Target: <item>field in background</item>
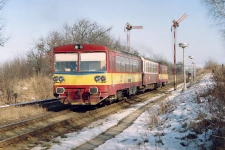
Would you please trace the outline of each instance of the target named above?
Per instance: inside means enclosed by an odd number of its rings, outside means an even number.
[[[16,83],[13,88],[13,92],[11,95],[10,104],[18,103],[23,102],[28,102],[38,100],[53,98],[52,90],[53,92],[52,78],[44,76],[35,76],[30,78],[24,79],[20,79],[22,80],[17,81],[17,85]],[[8,100],[6,95],[1,95],[0,100],[0,105],[9,104]],[[18,97],[15,97],[15,93],[16,95]]]

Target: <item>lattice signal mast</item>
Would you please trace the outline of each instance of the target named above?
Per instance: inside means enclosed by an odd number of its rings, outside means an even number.
[[[172,33],[172,26],[174,28],[174,90],[178,89],[177,88],[176,81],[176,28],[179,27],[179,23],[187,16],[186,12],[183,16],[176,21],[177,20],[173,20],[173,26],[172,24],[171,31]]]
[[[143,26],[132,26],[131,24],[127,23],[125,28],[127,32],[127,42],[128,52],[130,52],[130,30],[135,29],[143,29]]]

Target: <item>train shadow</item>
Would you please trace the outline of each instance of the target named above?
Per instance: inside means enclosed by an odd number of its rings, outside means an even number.
[[[48,110],[46,111],[60,112],[58,111],[68,110],[79,113],[85,113],[85,112],[97,109],[108,106],[109,105],[117,103],[123,101],[130,104],[134,103],[134,101],[139,102],[141,101],[139,97],[138,99],[138,96],[144,94],[148,92],[156,91],[158,89],[147,89],[149,90],[145,90],[145,92],[141,92],[141,93],[139,92],[134,95],[130,95],[123,98],[119,100],[115,100],[112,102],[108,104],[89,105],[70,105],[68,104],[66,105],[58,101],[57,103],[54,103],[54,105],[47,105],[42,107],[44,107]]]

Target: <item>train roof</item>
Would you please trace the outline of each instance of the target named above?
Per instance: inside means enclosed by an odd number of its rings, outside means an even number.
[[[151,62],[160,64],[160,66],[166,66],[167,68],[167,65],[165,65],[160,62],[156,62],[142,56],[140,56],[142,60],[147,60]]]
[[[140,56],[135,55],[131,53],[123,51],[112,49],[107,48],[106,46],[94,44],[70,44],[66,45],[58,46],[54,48],[54,52],[71,52],[71,48],[72,49],[79,51],[86,50],[91,50],[96,51],[101,50],[112,51],[118,53],[129,55],[136,57],[139,57],[140,59]]]
[[[149,59],[142,56],[140,57],[142,60],[146,60],[149,61],[153,63],[159,63],[154,61],[153,61]]]
[[[59,46],[54,48],[54,52],[71,52],[71,49],[78,50],[91,50],[89,49],[94,50],[107,50],[109,49],[105,46],[92,44],[67,44],[69,45],[65,45]]]

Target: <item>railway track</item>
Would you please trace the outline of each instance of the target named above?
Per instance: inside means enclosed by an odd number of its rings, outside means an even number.
[[[128,100],[120,101],[117,103],[112,104],[108,106],[85,112],[77,112],[71,111],[72,108],[59,112],[49,112],[34,118],[32,118],[15,123],[2,126],[0,126],[0,148],[9,149],[19,145],[22,149],[31,143],[37,144],[38,141],[49,140],[55,137],[81,128],[91,123],[92,122],[107,116],[116,112],[121,109],[127,108],[134,104],[147,100],[150,98],[163,93],[170,94],[165,92],[169,89],[173,87],[172,82],[166,86],[150,92],[139,95],[137,95],[132,98]],[[177,82],[181,83],[182,81]]]
[[[59,103],[59,100],[55,98],[50,98],[52,99],[38,100],[30,102],[23,102],[9,105],[4,107],[0,107],[0,110],[8,109],[10,107],[22,107],[27,106],[38,105],[42,107],[46,107],[45,108],[53,104],[55,105],[55,104]]]

